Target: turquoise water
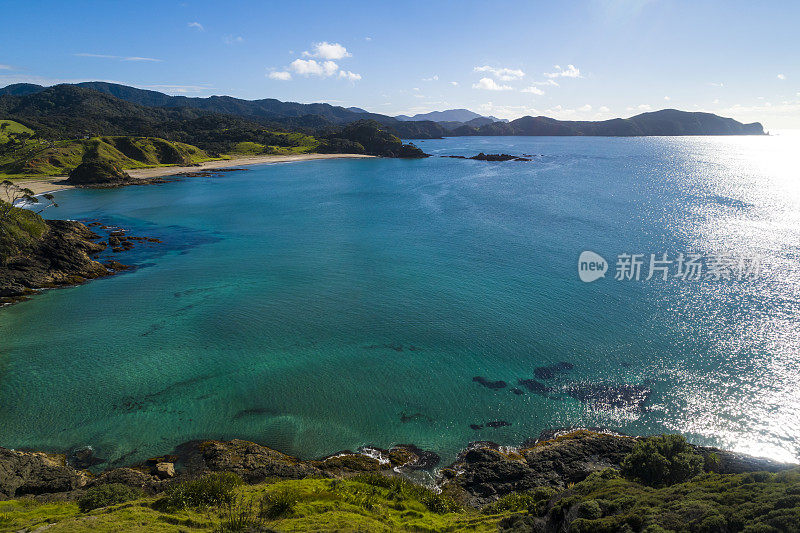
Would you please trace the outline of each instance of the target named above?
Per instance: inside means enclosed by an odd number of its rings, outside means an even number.
[[[424,160],[334,160],[260,166],[214,178],[193,178],[165,185],[107,190],[74,190],[57,193],[61,207],[45,212],[52,218],[97,219],[129,228],[133,234],[161,237],[165,244],[136,249],[118,259],[140,266],[136,271],[73,288],[47,291],[27,302],[0,310],[0,442],[1,446],[64,451],[88,445],[111,464],[125,464],[160,454],[190,439],[242,437],[309,459],[360,446],[413,443],[441,454],[446,463],[472,439],[516,444],[550,427],[599,426],[634,434],[679,430],[695,441],[782,459],[800,458],[800,274],[800,188],[795,138],[709,138],[460,138],[420,142],[429,153],[472,155],[479,151],[538,154],[533,162],[493,163],[435,157]],[[619,253],[693,252],[763,256],[761,278],[742,281],[614,281],[614,263]],[[577,279],[577,257],[588,248],[612,263],[607,278],[588,284]],[[597,399],[610,391],[634,391],[644,402],[606,404]],[[574,367],[537,378],[536,368],[563,362]],[[530,392],[516,382],[535,378],[548,392]],[[492,389],[472,380],[480,376],[509,386]]]

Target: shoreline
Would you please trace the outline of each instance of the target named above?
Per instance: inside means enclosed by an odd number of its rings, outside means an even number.
[[[260,164],[282,163],[332,159],[351,159],[372,158],[377,156],[357,154],[313,154],[269,155],[251,156],[203,162],[195,165],[185,166],[170,166],[134,169],[125,170],[133,179],[145,179],[170,176],[181,173]],[[47,176],[49,177],[23,179],[13,181],[16,185],[31,189],[35,195],[50,193],[76,188],[77,187],[66,182],[67,176]]]
[[[230,440],[198,439],[179,444],[163,455],[132,463],[109,462],[94,455],[94,450],[89,446],[67,452],[37,451],[0,447],[0,501],[31,493],[46,497],[104,483],[120,483],[145,488],[151,493],[162,492],[170,478],[190,479],[209,472],[230,472],[238,475],[248,484],[260,483],[267,479],[302,479],[310,477],[340,478],[358,474],[400,475],[411,479],[425,479],[434,486],[449,492],[471,507],[481,507],[513,492],[530,490],[542,486],[561,489],[607,468],[618,470],[637,442],[653,436],[631,436],[605,430],[575,427],[546,431],[515,446],[504,446],[488,441],[472,441],[464,446],[453,463],[441,464],[439,455],[410,444],[397,444],[387,449],[366,445],[355,450],[344,450],[316,459],[303,459],[259,443],[235,438]],[[797,468],[797,463],[786,463],[686,442],[692,452],[716,463],[712,470],[719,474],[737,474],[749,472],[778,472]]]

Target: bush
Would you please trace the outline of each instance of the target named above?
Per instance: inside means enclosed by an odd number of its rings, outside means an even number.
[[[449,497],[438,493],[426,487],[415,484],[401,477],[387,476],[375,473],[368,473],[354,476],[350,479],[354,481],[377,487],[390,489],[387,498],[401,500],[405,498],[415,500],[421,503],[432,512],[442,514],[459,511],[460,507]]]
[[[272,520],[286,517],[292,514],[299,499],[298,495],[293,491],[283,489],[275,490],[265,494],[261,502],[261,509],[259,513],[260,517]]]
[[[139,498],[143,496],[143,490],[118,483],[112,483],[97,486],[89,489],[79,498],[78,505],[81,512],[87,512],[95,509],[125,502]]]
[[[701,473],[704,465],[704,458],[693,449],[681,435],[662,435],[654,437],[650,437],[637,441],[632,451],[624,459],[621,465],[622,474],[631,479],[640,481],[645,484],[656,486],[661,485],[670,485],[683,482]]]
[[[483,507],[482,513],[487,514],[496,514],[504,512],[518,512],[526,510],[536,502],[535,494],[527,492],[516,492],[508,494],[496,501]]]
[[[242,478],[235,474],[226,472],[208,474],[202,477],[180,483],[171,487],[166,491],[166,495],[155,503],[155,507],[160,510],[173,511],[188,508],[194,508],[225,505],[231,505],[234,499],[234,488],[243,484]]]

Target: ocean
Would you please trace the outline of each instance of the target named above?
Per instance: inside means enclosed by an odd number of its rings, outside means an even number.
[[[45,291],[26,302],[0,309],[0,447],[66,452],[89,445],[106,466],[129,464],[163,453],[188,440],[246,438],[307,459],[345,450],[410,442],[451,462],[470,441],[485,440],[513,446],[553,428],[596,427],[637,435],[679,431],[691,441],[781,460],[800,459],[800,194],[797,137],[768,136],[611,138],[503,137],[454,138],[417,142],[432,158],[335,160],[253,166],[246,170],[155,185],[103,190],[71,190],[55,193],[60,207],[46,210],[46,217],[97,221],[161,240],[114,256],[136,270],[71,288]],[[607,271],[592,282],[581,281],[578,258],[593,251]],[[527,154],[532,161],[490,162],[438,157],[482,153]],[[693,280],[678,258],[698,258],[704,269]],[[650,277],[651,259],[668,261]]]

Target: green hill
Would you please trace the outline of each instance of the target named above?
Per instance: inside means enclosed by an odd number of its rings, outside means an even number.
[[[12,149],[3,150],[0,146],[0,178],[24,178],[66,175],[86,158],[100,158],[114,163],[120,168],[129,169],[168,165],[199,163],[213,159],[206,151],[189,144],[152,137],[111,137],[106,136],[86,139],[55,141],[35,139],[26,141]]]
[[[47,501],[25,498],[0,502],[0,531],[31,531],[43,529],[53,533],[71,532],[154,531],[260,532],[273,531],[472,531],[593,532],[597,533],[626,532],[800,532],[800,470],[776,473],[704,474],[684,483],[654,488],[624,478],[611,469],[593,475],[560,491],[546,486],[527,492],[515,492],[482,508],[461,507],[447,496],[401,478],[374,474],[361,474],[342,479],[311,478],[246,485],[234,474],[218,473],[172,485],[162,494],[148,497],[141,490],[117,484],[100,485],[83,492],[77,501]]]
[[[17,122],[10,120],[0,120],[0,144],[6,144],[10,139],[9,134],[26,134],[31,135],[33,134],[33,130]]]

